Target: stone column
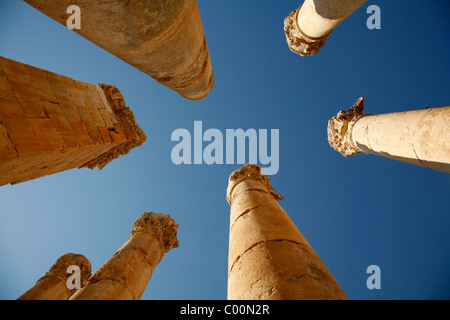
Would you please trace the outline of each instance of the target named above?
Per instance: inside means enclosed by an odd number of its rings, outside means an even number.
[[[70,78],[12,60],[0,57],[0,186],[8,184],[16,184],[71,169],[84,167],[101,169],[108,163],[121,155],[127,154],[132,148],[139,146],[146,140],[146,136],[137,124],[131,110],[127,107],[119,90],[112,85],[95,85],[74,80]]]
[[[165,253],[179,245],[176,235],[178,226],[176,222],[167,215],[150,212],[151,213],[144,213],[135,223],[128,240],[104,265],[99,268],[89,280],[87,285],[71,297],[71,300],[139,300],[141,297],[156,267],[162,259]]]
[[[349,111],[341,111],[328,122],[328,139],[330,146],[346,157],[350,155],[356,155],[360,153],[373,154],[444,172],[450,173],[450,106],[391,113],[378,115],[368,114],[363,114],[365,100],[361,97]]]
[[[24,0],[30,5],[65,26],[71,14],[66,13],[69,4],[76,4],[81,10],[81,28],[73,30],[85,38],[141,71],[149,75],[162,84],[174,90],[187,99],[196,100],[204,98],[212,88],[214,83],[214,77],[208,48],[196,0],[157,0],[123,1],[80,0],[73,2],[62,0]]]
[[[261,167],[252,164],[248,164],[231,174],[227,191],[227,199],[231,207],[228,270],[228,300],[290,300],[347,299],[347,297],[326,267],[277,201],[283,199],[272,187],[269,178],[261,172]]]
[[[70,253],[60,257],[46,274],[46,275],[39,279],[33,287],[16,299],[19,300],[68,300],[72,294],[78,290],[77,288],[69,289],[67,281],[72,274],[68,272],[68,267],[73,266],[79,267],[80,271],[80,284],[81,288],[85,286],[89,277],[91,276],[91,265],[88,259],[82,255]]]
[[[288,45],[291,51],[302,56],[316,54],[325,44],[327,38],[339,24],[347,18],[363,4],[368,0],[305,0],[303,4],[297,9],[292,12],[284,21],[284,28]]]

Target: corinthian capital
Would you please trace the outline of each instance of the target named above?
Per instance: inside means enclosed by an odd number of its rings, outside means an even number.
[[[227,200],[231,205],[231,194],[235,186],[240,182],[244,180],[251,179],[256,180],[261,183],[276,200],[281,200],[285,198],[281,195],[276,191],[275,191],[271,185],[270,179],[267,175],[263,174],[262,169],[260,166],[253,164],[246,164],[246,165],[236,170],[231,174],[229,178],[229,182],[227,190]]]
[[[285,19],[284,22],[284,29],[286,37],[286,40],[291,51],[298,54],[302,56],[313,55],[319,52],[321,48],[325,45],[326,39],[331,32],[324,37],[316,38],[310,37],[305,34],[298,25],[297,20],[298,13],[301,7],[291,12]]]
[[[364,106],[364,99],[362,96],[348,111],[341,111],[335,116],[329,120],[327,129],[328,137],[328,141],[331,147],[332,147],[346,157],[350,155],[356,155],[362,152],[359,148],[356,147],[352,141],[351,136],[353,126],[356,121],[365,116],[370,114],[363,114]]]
[[[172,249],[178,247],[179,243],[177,239],[177,232],[178,224],[168,215],[164,215],[159,213],[149,212],[143,214],[134,224],[133,229],[130,234],[130,240],[142,234],[149,233],[153,233],[160,241],[163,244],[165,253],[166,253]]]
[[[59,257],[54,264],[46,274],[46,276],[54,276],[59,278],[65,282],[67,281],[70,275],[67,271],[69,266],[75,266],[79,267],[80,271],[80,275],[81,287],[84,287],[91,275],[91,264],[89,260],[85,256],[80,254],[69,253]],[[77,289],[72,289],[71,292],[72,293]]]

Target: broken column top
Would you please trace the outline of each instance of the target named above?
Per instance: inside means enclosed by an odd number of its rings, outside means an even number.
[[[264,174],[261,167],[257,165],[253,164],[246,164],[246,165],[236,170],[230,175],[227,190],[227,200],[231,206],[231,195],[233,190],[235,186],[241,182],[246,180],[251,179],[255,180],[261,183],[276,200],[281,200],[285,199],[277,191],[275,191],[271,185],[270,178]]]
[[[150,233],[154,234],[159,240],[162,244],[164,248],[164,252],[166,253],[172,249],[178,247],[179,243],[177,237],[177,232],[178,224],[168,215],[161,214],[159,213],[149,212],[143,214],[134,224],[133,229],[130,234],[129,238],[132,239],[139,236],[143,234]]]

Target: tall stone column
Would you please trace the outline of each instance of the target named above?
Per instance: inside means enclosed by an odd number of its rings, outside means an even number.
[[[73,2],[62,0],[24,0],[30,5],[65,26],[71,14],[66,13],[69,4],[76,4],[81,10],[81,29],[73,29],[80,35],[141,71],[149,75],[162,84],[174,90],[184,97],[191,100],[198,100],[204,98],[212,88],[214,83],[214,77],[208,48],[196,0],[157,0],[123,1],[81,0]]]
[[[85,286],[89,277],[91,276],[91,265],[88,259],[82,255],[70,253],[60,257],[46,274],[46,275],[39,279],[33,287],[16,299],[19,300],[68,300],[72,294],[78,290],[77,288],[69,289],[67,281],[71,275],[68,271],[68,267],[73,266],[77,266],[80,271],[80,286],[81,288]]]
[[[341,111],[328,122],[328,139],[330,146],[346,157],[350,155],[356,155],[360,153],[373,154],[444,172],[450,173],[450,106],[391,113],[378,115],[368,114],[363,114],[364,106],[364,99],[360,98],[349,111]]]
[[[284,198],[272,188],[269,177],[262,173],[260,166],[248,164],[231,174],[227,191],[227,200],[231,206],[230,225],[228,270],[228,300],[290,300],[347,299],[347,297],[326,267],[277,201]]]
[[[284,21],[284,28],[288,45],[291,51],[302,56],[316,54],[325,44],[327,38],[339,24],[347,18],[363,4],[368,0],[305,0],[303,4],[297,9],[292,12]]]
[[[150,212],[151,213],[144,213],[135,223],[128,240],[104,265],[99,268],[89,280],[87,285],[72,296],[70,300],[139,300],[141,297],[156,267],[162,259],[165,253],[179,245],[176,235],[178,226],[176,222],[167,215]]]
[[[117,88],[107,85],[95,85],[74,80],[70,78],[12,60],[0,57],[0,186],[8,184],[16,184],[71,169],[84,167],[101,169],[108,163],[121,155],[127,154],[132,148],[139,146],[146,140],[146,136],[137,124],[131,110],[126,106],[122,96]]]

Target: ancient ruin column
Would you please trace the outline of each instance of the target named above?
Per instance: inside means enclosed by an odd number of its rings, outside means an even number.
[[[72,294],[78,290],[75,285],[71,290],[66,283],[73,273],[67,271],[70,266],[75,266],[79,268],[80,288],[85,286],[89,277],[91,276],[91,265],[88,259],[82,255],[70,253],[60,257],[46,274],[46,275],[39,279],[34,286],[18,298],[16,300],[68,300]]]
[[[66,26],[67,20],[71,15],[67,11],[69,4],[75,4],[80,8],[81,16],[81,29],[72,29],[85,38],[143,72],[149,75],[162,84],[174,90],[187,99],[196,100],[204,98],[212,88],[214,83],[214,77],[208,48],[196,0],[157,0],[121,1],[79,0],[71,3],[65,0],[24,0],[29,4],[53,19]]]
[[[108,85],[95,85],[74,80],[70,78],[8,59],[0,57],[0,185],[15,184],[71,169],[84,167],[101,169],[112,160],[127,153],[133,148],[139,146],[145,141],[146,137],[137,124],[131,111],[126,105],[118,89]]]
[[[363,114],[365,100],[361,97],[349,111],[341,111],[328,122],[328,139],[330,146],[346,157],[350,155],[356,155],[360,153],[373,154],[444,172],[450,173],[450,110],[449,106],[376,115],[370,114]]]
[[[283,199],[272,187],[269,178],[261,172],[261,167],[252,164],[248,164],[231,174],[227,191],[227,199],[231,207],[228,270],[228,300],[286,300],[347,299],[347,297],[333,277],[292,221],[277,201]]]
[[[150,212],[151,213],[144,213],[135,223],[128,240],[104,265],[99,268],[89,280],[87,285],[72,296],[70,300],[139,300],[144,292],[149,281],[156,267],[162,259],[165,253],[179,245],[176,235],[178,226],[176,222],[167,215]]]
[[[291,51],[302,56],[316,54],[325,44],[327,38],[339,24],[347,18],[363,4],[368,0],[305,0],[303,4],[297,9],[292,12],[284,21],[284,26],[287,42]]]

